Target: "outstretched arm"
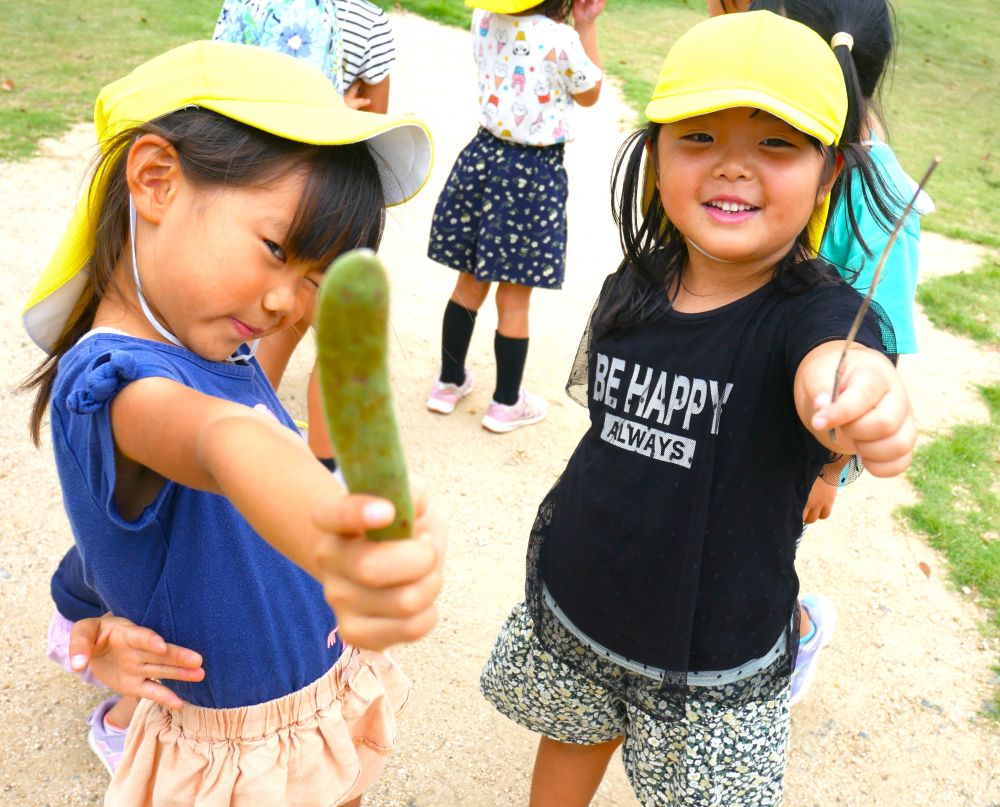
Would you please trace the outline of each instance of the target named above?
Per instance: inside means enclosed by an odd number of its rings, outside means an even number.
[[[317,462],[299,436],[270,417],[244,406],[209,396],[165,378],[144,378],[125,387],[112,402],[111,415],[121,471],[116,499],[132,474],[136,481],[130,486],[145,499],[159,491],[142,476],[155,475],[190,487],[224,495],[264,539],[324,584],[328,601],[337,611],[344,640],[365,648],[380,649],[401,641],[412,641],[428,632],[436,620],[434,602],[442,583],[443,530],[422,501],[416,512],[413,540],[374,543],[361,540],[365,532],[391,523],[394,513],[391,503],[373,496],[347,493],[324,467]]]
[[[849,348],[842,373],[837,400],[831,403],[831,389],[837,364],[845,343],[841,340],[823,343],[809,352],[799,365],[795,379],[795,400],[799,417],[820,443],[836,453],[858,454],[873,476],[887,477],[899,474],[910,465],[916,432],[910,401],[894,366],[884,355],[854,342]]]

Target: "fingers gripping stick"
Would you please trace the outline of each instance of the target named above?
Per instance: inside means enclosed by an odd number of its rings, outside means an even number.
[[[344,477],[351,492],[373,494],[387,499],[395,505],[396,518],[388,527],[368,532],[368,538],[375,540],[405,538],[412,534],[414,516],[405,463],[392,401],[388,372],[388,285],[384,269],[371,250],[361,249],[346,253],[334,261],[326,271],[319,293],[316,327],[318,366],[327,425]]]

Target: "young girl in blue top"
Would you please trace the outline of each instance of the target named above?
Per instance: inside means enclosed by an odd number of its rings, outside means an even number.
[[[253,356],[255,343],[301,317],[330,258],[347,248],[378,245],[386,205],[404,201],[424,183],[430,163],[430,137],[419,121],[351,112],[322,73],[285,55],[221,42],[198,42],[169,51],[101,90],[94,115],[102,155],[70,227],[24,312],[28,333],[49,355],[31,381],[39,389],[31,424],[36,441],[47,410],[64,500],[86,578],[111,611],[199,654],[204,674],[163,681],[185,704],[173,709],[143,700],[132,721],[124,754],[109,787],[106,804],[356,804],[396,742],[395,715],[407,699],[408,681],[380,649],[424,635],[434,623],[442,552],[440,532],[422,505],[413,540],[378,545],[361,540],[366,529],[389,522],[392,505],[370,496],[349,495],[312,456]]]
[[[482,692],[501,712],[541,735],[532,783],[532,805],[587,805],[618,745],[631,783],[643,805],[715,805],[736,807],[780,805],[788,736],[790,679],[797,643],[795,548],[808,491],[830,454],[857,453],[878,477],[898,474],[908,466],[916,436],[909,402],[889,357],[890,327],[870,312],[853,344],[844,341],[862,298],[816,255],[840,158],[864,162],[864,150],[841,139],[848,108],[845,75],[829,44],[808,28],[766,11],[713,18],[694,27],[671,47],[646,114],[651,123],[625,143],[616,166],[617,216],[625,258],[599,295],[570,382],[571,392],[585,392],[592,423],[538,512],[528,551],[526,601],[513,610],[482,673]],[[832,402],[835,370],[846,347],[844,371]]]
[[[598,100],[602,77],[595,24],[606,0],[465,0],[475,10],[472,20],[473,54],[477,64],[479,83],[479,131],[458,157],[435,207],[427,256],[460,272],[442,319],[441,370],[425,403],[431,411],[448,415],[472,389],[475,378],[464,365],[478,312],[495,282],[498,323],[495,336],[496,386],[481,425],[500,434],[543,420],[548,402],[521,387],[528,348],[530,298],[534,288],[561,288],[565,272],[567,176],[563,165],[564,145],[574,137],[572,114],[574,103],[589,107]],[[572,13],[574,28],[564,23]]]
[[[857,76],[843,138],[862,144],[871,163],[871,171],[860,165],[844,171],[833,191],[829,218],[819,253],[863,294],[870,288],[873,273],[896,221],[916,186],[885,141],[876,99],[892,55],[895,39],[891,8],[885,0],[718,0],[708,0],[710,14],[750,10],[769,10],[807,25],[827,41],[839,36],[835,51],[845,70]],[[873,297],[892,323],[898,355],[917,352],[914,316],[914,301],[918,276],[920,224],[916,211],[906,218],[882,269]],[[807,594],[801,599],[801,641],[792,683],[791,704],[803,699],[815,676],[820,651],[829,642],[836,628],[837,612],[833,601],[820,594]],[[841,475],[839,468],[826,469],[814,485],[803,516],[807,524],[831,515]],[[934,208],[924,193],[916,209],[922,213]]]

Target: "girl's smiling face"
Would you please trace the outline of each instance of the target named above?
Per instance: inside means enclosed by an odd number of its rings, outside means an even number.
[[[656,143],[656,161],[659,191],[667,217],[697,250],[723,263],[740,265],[753,272],[771,267],[788,252],[831,187],[836,174],[825,170],[826,159],[809,137],[777,117],[753,108],[733,108],[662,125]],[[696,252],[689,250],[690,259],[695,259]]]
[[[299,320],[319,286],[323,268],[289,260],[283,245],[303,191],[306,175],[301,171],[291,171],[263,187],[239,188],[204,188],[187,181],[183,174],[173,174],[165,203],[154,209],[151,221],[149,206],[138,201],[137,259],[143,292],[152,312],[186,347],[204,358],[223,361],[243,343],[266,336]]]

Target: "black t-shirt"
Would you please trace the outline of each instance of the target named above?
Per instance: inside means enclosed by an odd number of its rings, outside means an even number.
[[[803,506],[819,470],[829,454],[801,424],[793,401],[793,380],[802,357],[823,342],[844,338],[862,298],[846,284],[822,286],[791,297],[770,284],[742,299],[707,313],[687,314],[670,311],[651,323],[598,337],[589,347],[588,400],[591,424],[546,502],[552,505],[551,522],[544,528],[538,570],[558,605],[578,628],[608,649],[635,661],[678,672],[729,669],[766,654],[789,623],[798,589],[794,566],[795,539],[801,530]],[[883,350],[874,319],[869,316],[858,335],[858,343]]]

